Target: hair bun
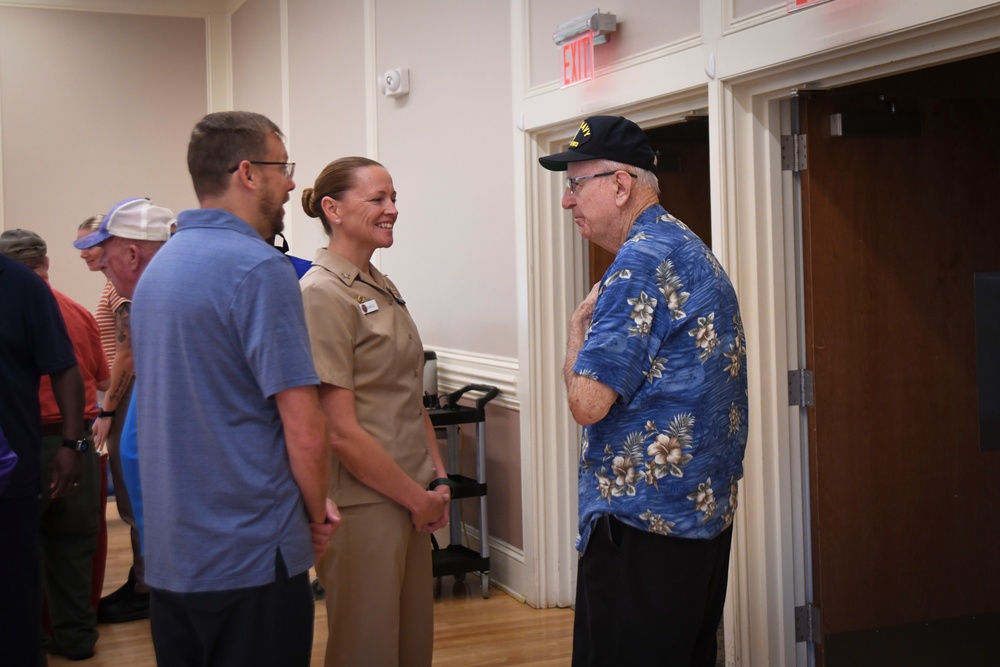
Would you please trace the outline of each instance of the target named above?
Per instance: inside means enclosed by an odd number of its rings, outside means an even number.
[[[318,213],[314,209],[315,189],[308,187],[302,191],[302,205],[305,212],[309,217],[316,218],[318,217]]]

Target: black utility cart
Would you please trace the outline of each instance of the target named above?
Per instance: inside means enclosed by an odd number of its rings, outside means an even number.
[[[468,572],[478,572],[481,577],[483,598],[489,598],[489,575],[490,567],[486,497],[487,493],[485,445],[485,405],[500,393],[495,386],[471,384],[445,396],[445,403],[443,407],[430,408],[428,412],[433,425],[439,434],[443,433],[447,440],[447,464],[454,487],[450,509],[450,545],[439,549],[435,539],[433,557],[433,576],[437,578],[449,575],[455,576],[457,581],[462,581]],[[459,501],[466,498],[478,498],[480,522],[479,553],[461,544],[462,531]],[[458,426],[475,424],[477,449],[476,454],[476,479],[470,478],[457,473],[460,468],[460,447]],[[476,400],[474,407],[458,404],[464,394],[471,391],[484,394]]]

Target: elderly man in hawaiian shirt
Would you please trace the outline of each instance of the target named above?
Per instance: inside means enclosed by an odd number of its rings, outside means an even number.
[[[570,411],[584,428],[579,470],[579,562],[573,665],[716,665],[717,631],[725,602],[734,510],[747,437],[747,380],[745,343],[738,301],[730,279],[706,244],[660,205],[655,155],[644,132],[633,122],[621,117],[595,116],[584,121],[566,151],[539,159],[545,169],[568,172],[562,203],[585,238],[616,254],[612,265],[571,316],[564,371]]]

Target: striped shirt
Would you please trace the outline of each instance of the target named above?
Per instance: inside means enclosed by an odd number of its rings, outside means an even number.
[[[123,304],[130,301],[119,295],[112,283],[108,279],[99,299],[96,310],[95,315],[101,335],[101,343],[110,368],[113,367],[116,352],[115,343],[115,321],[114,312]]]

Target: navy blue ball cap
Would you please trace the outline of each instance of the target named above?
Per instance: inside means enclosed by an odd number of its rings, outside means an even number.
[[[598,159],[605,159],[630,165],[653,172],[656,172],[656,157],[645,133],[637,124],[623,117],[617,116],[592,116],[583,121],[566,151],[548,156],[539,158],[540,166],[552,171],[566,171],[568,163]]]

